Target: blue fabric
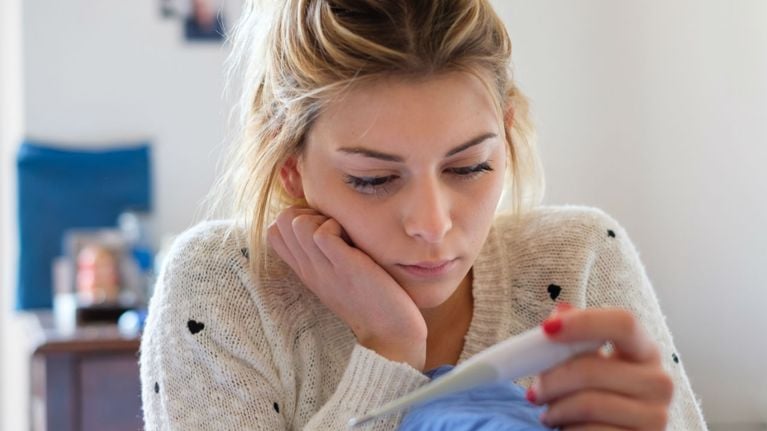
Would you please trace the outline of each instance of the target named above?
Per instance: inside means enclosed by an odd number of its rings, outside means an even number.
[[[545,411],[545,407],[532,405],[525,399],[525,389],[510,382],[504,382],[484,386],[446,396],[410,410],[404,417],[399,429],[401,431],[486,431],[494,430],[513,431],[534,431],[551,430],[540,423],[539,416]],[[453,365],[444,365],[425,374],[434,380],[453,369]]]
[[[53,258],[62,254],[62,236],[65,231],[72,228],[112,227],[116,225],[117,216],[126,209],[149,211],[151,206],[150,150],[148,143],[139,143],[128,147],[93,150],[63,149],[37,142],[25,141],[17,154],[19,250],[18,281],[16,309],[50,308],[52,304],[52,291],[51,270]]]

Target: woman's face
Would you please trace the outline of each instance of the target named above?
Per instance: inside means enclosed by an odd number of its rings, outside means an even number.
[[[419,308],[428,309],[441,305],[466,278],[488,234],[503,187],[506,162],[506,145],[490,95],[476,77],[462,73],[451,73],[418,82],[392,78],[353,87],[341,99],[334,102],[320,115],[307,135],[304,151],[297,162],[297,180],[309,205],[340,223],[355,245],[385,269],[407,292]]]

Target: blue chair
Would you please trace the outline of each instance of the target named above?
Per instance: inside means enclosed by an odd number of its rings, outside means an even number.
[[[53,299],[51,270],[54,257],[62,255],[62,239],[65,231],[74,228],[114,227],[119,214],[127,209],[151,211],[151,173],[149,144],[145,142],[125,146],[94,150],[65,148],[41,142],[26,140],[20,147],[17,157],[18,181],[18,204],[19,258],[16,309],[51,308]]]

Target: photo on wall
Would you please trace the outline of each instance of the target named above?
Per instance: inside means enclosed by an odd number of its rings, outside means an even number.
[[[185,40],[192,42],[199,41],[220,42],[224,40],[227,29],[228,15],[224,0],[159,0],[159,10],[162,17],[168,19],[176,19],[181,21]]]

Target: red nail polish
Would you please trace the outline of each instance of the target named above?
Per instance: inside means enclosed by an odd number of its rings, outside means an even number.
[[[532,387],[529,387],[526,392],[525,396],[528,401],[533,404],[537,403],[536,402],[536,396],[535,392]]]
[[[545,333],[549,335],[554,335],[561,331],[562,327],[562,320],[558,317],[554,317],[548,319],[543,322],[542,326]]]

